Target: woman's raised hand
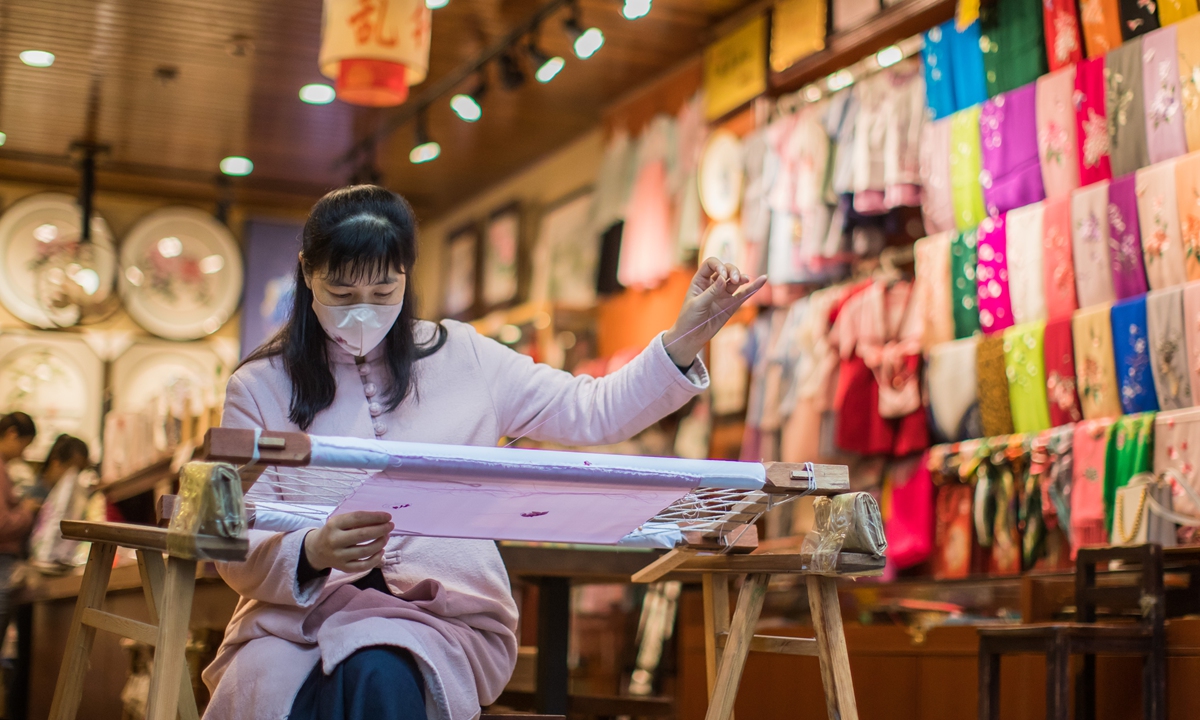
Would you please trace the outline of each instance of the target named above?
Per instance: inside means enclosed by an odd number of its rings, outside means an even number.
[[[735,266],[710,257],[701,264],[690,285],[685,302],[675,323],[663,339],[668,354],[676,365],[687,367],[691,365],[700,351],[749,297],[765,285],[767,278],[763,276],[754,279],[744,274]]]
[[[310,565],[316,570],[321,571],[330,568],[349,573],[363,572],[381,565],[385,545],[394,526],[389,514],[380,512],[357,511],[329,517],[321,528],[308,532],[304,540],[304,549]]]

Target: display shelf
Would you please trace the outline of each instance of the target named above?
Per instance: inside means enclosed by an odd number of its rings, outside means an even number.
[[[172,469],[174,456],[168,455],[143,468],[111,482],[101,484],[97,490],[103,493],[108,501],[113,503],[125,500],[151,490],[159,483],[164,480],[173,479],[178,473]]]

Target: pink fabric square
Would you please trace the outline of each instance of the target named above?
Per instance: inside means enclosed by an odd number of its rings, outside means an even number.
[[[1047,198],[1066,194],[1080,186],[1079,150],[1073,98],[1076,72],[1074,66],[1069,66],[1061,70],[1041,77],[1037,81],[1036,87],[1038,148],[1044,189]]]
[[[1009,288],[1005,214],[994,217],[988,217],[979,226],[977,257],[977,279],[980,325],[985,334],[993,334],[1014,325]]]
[[[1048,320],[1069,318],[1079,306],[1077,300],[1071,235],[1070,196],[1044,200],[1043,226],[1044,250],[1043,264],[1046,311]]]
[[[1074,102],[1076,118],[1080,185],[1087,185],[1112,178],[1112,173],[1109,155],[1110,150],[1105,101],[1104,57],[1099,57],[1086,60],[1076,66]]]

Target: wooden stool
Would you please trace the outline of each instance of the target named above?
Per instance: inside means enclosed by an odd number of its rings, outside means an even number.
[[[61,531],[65,538],[92,543],[50,711],[50,720],[74,720],[82,699],[83,683],[96,630],[111,632],[155,647],[146,720],[198,720],[199,715],[186,665],[185,652],[196,574],[197,559],[168,554],[167,529],[107,522],[63,521]],[[151,623],[144,623],[104,611],[103,607],[117,546],[135,549]],[[196,545],[208,559],[244,560],[248,550],[248,541],[197,536]]]
[[[728,720],[732,717],[735,698],[749,651],[818,657],[829,720],[858,720],[836,583],[837,576],[876,575],[882,572],[886,560],[862,554],[841,553],[834,574],[824,575],[813,573],[811,556],[802,554],[724,555],[681,554],[673,557],[670,553],[634,577],[635,581],[650,582],[669,574],[700,574],[704,596],[706,667],[708,680],[709,702],[706,720]],[[814,639],[753,634],[772,575],[803,575],[806,579],[809,601],[815,632]],[[729,575],[745,574],[731,620],[729,610]]]

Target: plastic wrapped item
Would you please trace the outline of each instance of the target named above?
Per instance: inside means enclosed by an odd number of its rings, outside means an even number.
[[[247,523],[241,480],[237,470],[231,463],[188,462],[181,470],[177,509],[170,521],[167,540],[168,550],[171,555],[199,559],[225,559],[207,557],[195,541],[198,535],[213,536],[232,540],[246,537]]]
[[[864,492],[857,492],[818,498],[814,502],[814,527],[803,540],[802,553],[812,555],[811,568],[815,573],[835,573],[838,556],[841,552],[865,553],[878,557],[883,555],[888,548],[879,506],[873,496]]]

